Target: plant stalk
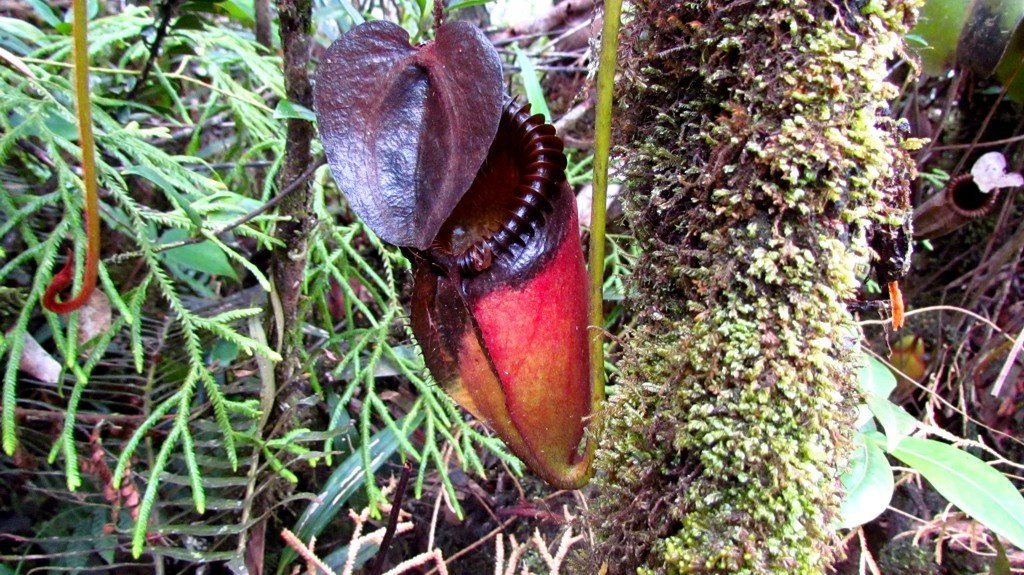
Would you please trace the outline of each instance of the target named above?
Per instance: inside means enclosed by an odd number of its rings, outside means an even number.
[[[603,337],[604,326],[603,303],[606,215],[609,159],[611,143],[612,102],[622,4],[621,0],[606,0],[604,6],[604,17],[597,83],[597,94],[592,206],[589,251],[590,293],[590,327],[589,338],[592,411],[597,412],[605,397],[605,383]]]
[[[100,230],[98,188],[95,158],[95,147],[90,104],[87,31],[88,23],[86,0],[73,0],[73,73],[80,148],[82,155],[83,184],[85,191],[84,222],[87,238],[86,254],[82,279],[78,294],[66,301],[58,301],[59,294],[73,283],[74,257],[70,256],[64,268],[54,276],[44,295],[42,302],[45,308],[56,313],[70,313],[85,304],[94,290],[97,282],[100,251]]]

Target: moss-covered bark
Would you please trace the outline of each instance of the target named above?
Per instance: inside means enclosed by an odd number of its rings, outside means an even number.
[[[627,340],[620,392],[609,405],[599,464],[602,487],[595,514],[602,554],[615,572],[668,573],[818,573],[831,561],[840,491],[837,477],[849,451],[859,336],[847,307],[868,267],[867,236],[877,224],[898,223],[902,215],[887,207],[887,198],[905,191],[912,169],[885,104],[896,89],[885,82],[886,67],[912,14],[912,0],[735,0],[726,3],[638,0],[623,37],[620,116],[625,124],[623,146],[629,184],[628,217],[643,249],[630,298],[639,323]]]

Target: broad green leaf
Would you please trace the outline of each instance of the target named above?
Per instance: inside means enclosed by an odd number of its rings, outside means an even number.
[[[964,0],[928,0],[920,9],[918,22],[909,33],[920,41],[909,46],[921,55],[922,68],[927,75],[943,75],[953,64],[958,41],[967,16],[968,1]]]
[[[535,114],[539,113],[543,114],[546,122],[551,122],[551,114],[546,101],[539,77],[531,59],[517,44],[513,44],[512,47],[516,57],[516,63],[520,69],[520,73],[524,87],[528,100],[531,105],[531,111]]]
[[[52,134],[59,138],[74,142],[78,141],[78,135],[77,124],[57,113],[51,110],[47,110],[44,117],[43,124]]]
[[[874,394],[883,398],[888,398],[897,385],[895,377],[887,367],[875,358],[865,355],[865,363],[860,370],[858,378],[858,384],[863,393],[868,394]]]
[[[1021,26],[1017,31],[1015,36],[1006,55],[1001,60],[996,70],[996,78],[1004,84],[1008,84],[1007,95],[1009,99],[1019,103],[1024,102],[1024,73],[1022,59],[1024,55],[1024,26]],[[998,90],[998,86],[993,86]]]
[[[283,98],[274,111],[273,116],[276,119],[296,119],[308,121],[315,124],[316,122],[316,117],[313,111],[306,107],[292,102]]]
[[[840,478],[846,494],[840,508],[840,527],[851,528],[867,523],[879,515],[887,508],[894,490],[894,480],[892,470],[882,450],[873,443],[869,442],[863,435],[858,434],[854,437],[859,447],[853,453],[850,467]]]
[[[862,403],[857,406],[858,413],[854,428],[854,429],[862,431],[869,429],[874,429],[874,417],[872,412],[866,403]]]
[[[345,33],[352,26],[364,23],[365,19],[359,11],[353,6],[349,0],[341,0],[335,5],[325,6],[314,11],[313,18],[315,22],[321,22],[327,20],[334,20],[339,24],[339,28]],[[342,14],[346,15],[350,22],[350,26],[342,26],[342,22],[337,22]]]
[[[878,419],[886,433],[886,450],[890,452],[896,448],[903,439],[911,434],[919,425],[918,421],[904,410],[903,408],[880,396],[868,393],[866,397],[867,405],[874,416]]]
[[[191,205],[190,201],[179,193],[175,185],[171,182],[162,174],[149,166],[139,165],[126,168],[123,173],[135,175],[145,178],[158,186],[175,206],[183,211],[189,219],[197,228],[202,226],[202,218]]]
[[[255,14],[252,0],[225,0],[217,3],[229,16],[246,26],[253,26],[255,22]]]
[[[1017,547],[1024,548],[1024,498],[1004,475],[981,460],[953,446],[933,440],[907,437],[891,454],[922,474],[943,497],[997,534],[1004,537]]]
[[[171,249],[161,253],[165,260],[172,263],[212,275],[223,276],[238,280],[237,275],[223,251],[209,240]],[[186,231],[179,229],[167,230],[161,237],[160,243],[166,244],[184,240],[189,237]]]
[[[218,339],[210,350],[209,357],[211,362],[229,367],[233,361],[238,357],[240,350],[238,345],[232,342],[221,339]]]

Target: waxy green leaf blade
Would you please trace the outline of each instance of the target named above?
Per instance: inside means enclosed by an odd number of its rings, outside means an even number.
[[[882,450],[873,443],[868,441],[862,434],[857,434],[855,440],[858,446],[851,458],[850,468],[840,477],[846,494],[840,508],[840,528],[851,528],[867,523],[885,511],[891,499],[894,488],[894,479],[892,470]]]
[[[932,440],[916,438],[905,438],[891,454],[922,474],[940,494],[963,511],[1018,547],[1024,548],[1024,498],[1004,475],[981,460],[968,453],[947,444]]]

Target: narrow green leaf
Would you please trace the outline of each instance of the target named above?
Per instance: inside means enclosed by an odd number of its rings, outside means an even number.
[[[551,122],[551,114],[546,101],[539,77],[531,59],[516,43],[511,46],[516,56],[516,63],[520,70],[521,77],[528,100],[531,105],[531,111],[535,114],[539,113],[544,115],[545,121]]]
[[[31,43],[36,44],[45,39],[45,34],[32,24],[23,20],[6,17],[0,17],[0,29],[16,37]]]
[[[349,545],[344,545],[323,558],[324,563],[329,567],[339,573],[343,572],[347,564],[349,553]],[[373,558],[379,549],[378,545],[371,542],[367,542],[360,546],[357,551],[352,566],[354,570],[358,570],[368,561]]]
[[[997,534],[1006,538],[1015,546],[1024,548],[1024,498],[1004,475],[978,458],[950,445],[932,440],[908,437],[890,453],[922,474],[942,496]]]
[[[224,252],[208,240],[202,242],[179,247],[162,252],[161,256],[167,261],[208,274],[229,277],[237,281],[237,275]],[[189,234],[184,230],[178,229],[172,229],[165,232],[160,239],[160,243],[173,243],[187,239]]]
[[[365,480],[366,474],[362,467],[363,460],[361,450],[368,446],[362,446],[343,461],[332,473],[324,487],[300,518],[293,530],[300,540],[307,542],[313,537],[319,535],[336,515],[344,509],[345,504],[351,496],[360,490]],[[387,427],[376,433],[371,440],[369,447],[371,473],[376,471],[398,448],[400,444],[398,437],[391,428]],[[283,551],[279,565],[278,574],[283,573],[297,556],[293,550],[288,548]],[[413,428],[417,427],[422,419],[420,414],[412,423]]]
[[[270,292],[272,288],[269,281],[262,270],[248,259],[241,254],[230,249],[218,238],[213,233],[204,233],[205,237],[210,238],[207,240],[215,244],[228,258],[237,262],[250,272],[257,281],[266,292]]]
[[[285,480],[294,485],[298,483],[298,477],[288,469],[285,466],[270,450],[264,447],[262,451],[272,470],[273,470]]]
[[[135,559],[140,557],[145,546],[148,523],[157,495],[157,489],[159,485],[159,475],[165,469],[172,450],[178,442],[182,428],[176,424],[171,429],[163,443],[152,466],[147,486],[139,506],[139,514],[132,531],[132,555]]]
[[[840,508],[840,528],[851,528],[867,523],[885,511],[892,497],[894,486],[893,472],[882,450],[859,433],[855,437],[858,446],[852,457],[850,467],[840,478],[846,494]]]
[[[119,490],[126,470],[139,444],[145,438],[147,433],[176,405],[181,392],[179,391],[159,404],[150,414],[147,418],[135,431],[121,449],[117,464],[111,480],[114,488]]]
[[[63,24],[62,20],[54,12],[47,2],[40,0],[26,0],[40,18],[48,25],[59,29],[61,24]]]
[[[157,185],[165,194],[168,198],[170,202],[183,211],[192,223],[198,228],[202,227],[202,218],[196,210],[191,206],[191,202],[179,193],[175,185],[168,180],[165,176],[156,170],[148,166],[139,165],[127,168],[122,172],[125,174],[137,175],[146,179]]]
[[[904,35],[904,39],[909,46],[915,48],[925,48],[928,46],[928,42],[920,35],[908,33]]]
[[[202,484],[202,473],[199,466],[196,461],[195,449],[191,434],[187,428],[187,423],[183,424],[182,441],[182,447],[190,479],[190,485],[195,506],[199,514],[205,513],[206,507],[206,496]],[[186,403],[182,408],[188,408]],[[187,413],[186,410],[180,413]]]
[[[460,9],[483,5],[490,3],[493,0],[459,0],[447,6],[445,10],[448,12],[453,12]]]

